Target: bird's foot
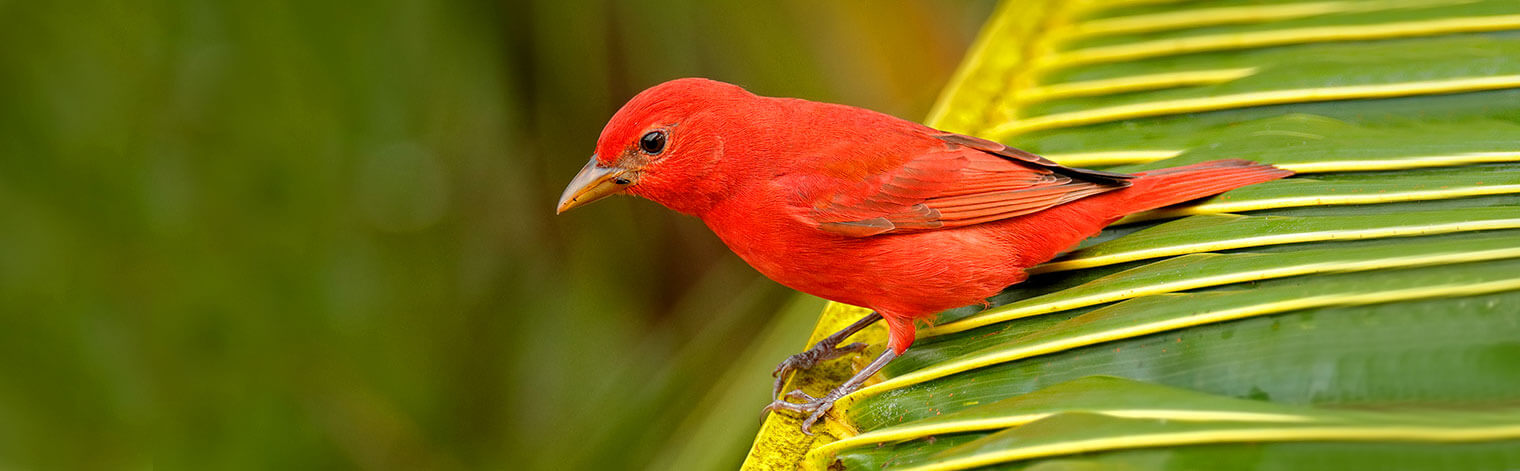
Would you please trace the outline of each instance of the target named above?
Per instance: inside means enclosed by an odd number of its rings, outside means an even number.
[[[763,409],[765,414],[779,410],[785,410],[808,414],[801,426],[802,431],[808,435],[812,435],[811,427],[833,407],[835,402],[858,387],[841,386],[820,397],[814,397],[799,390],[790,391],[782,398],[778,398]],[[788,397],[803,402],[797,403],[787,401]]]
[[[785,382],[792,372],[811,369],[821,362],[864,350],[868,346],[863,343],[853,343],[842,346],[836,345],[839,340],[826,338],[805,351],[792,355],[777,365],[772,374],[775,378],[773,386],[773,396],[777,402],[784,402],[781,395]]]

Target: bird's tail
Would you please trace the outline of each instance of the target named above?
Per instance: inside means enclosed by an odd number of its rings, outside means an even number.
[[[1278,179],[1293,175],[1292,171],[1244,160],[1233,159],[1212,161],[1178,167],[1135,173],[1128,187],[1084,198],[1037,213],[1037,217],[1013,218],[1008,224],[1009,232],[1021,234],[1039,234],[1038,242],[1024,245],[1019,254],[1018,263],[1027,267],[1049,260],[1084,239],[1097,234],[1106,226],[1130,214],[1206,197],[1244,186]]]
[[[1210,196],[1241,187],[1291,176],[1294,172],[1269,165],[1238,159],[1228,159],[1136,173],[1131,186],[1120,191],[1098,196],[1099,198],[1108,197],[1118,200],[1110,206],[1117,212],[1108,216],[1115,218],[1137,212],[1149,210]]]

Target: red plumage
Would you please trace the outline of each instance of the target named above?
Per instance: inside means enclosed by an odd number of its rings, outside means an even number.
[[[1064,167],[1037,156],[993,142],[945,132],[880,113],[847,106],[753,95],[736,86],[703,79],[681,79],[656,86],[636,96],[612,118],[600,137],[593,162],[583,172],[614,172],[630,183],[616,189],[700,218],[739,256],[769,278],[802,292],[877,311],[890,323],[892,352],[900,353],[914,341],[914,320],[954,307],[975,304],[1026,278],[1026,269],[1056,256],[1123,216],[1292,175],[1289,171],[1241,160],[1225,160],[1127,175]],[[664,146],[654,153],[640,144],[657,132]],[[572,185],[560,207],[580,205]]]

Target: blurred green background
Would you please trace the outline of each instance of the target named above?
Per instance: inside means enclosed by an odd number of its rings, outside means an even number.
[[[798,298],[739,263],[700,223],[646,202],[623,197],[555,218],[552,210],[562,187],[587,158],[604,121],[636,91],[674,77],[703,76],[738,83],[756,92],[862,105],[912,119],[922,118],[992,7],[991,1],[569,2],[92,1],[0,2],[0,328],[0,469],[480,469],[732,468],[743,459],[768,391],[770,366],[803,343],[821,302]]]

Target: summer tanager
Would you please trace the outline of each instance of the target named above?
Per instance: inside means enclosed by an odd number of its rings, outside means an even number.
[[[806,413],[805,432],[844,395],[855,390],[915,341],[915,321],[946,309],[978,303],[1027,278],[1026,269],[1056,256],[1123,216],[1292,175],[1290,171],[1242,160],[1221,160],[1130,175],[1066,167],[1036,155],[987,140],[936,130],[913,122],[861,108],[795,99],[757,96],[735,85],[690,77],[660,84],[636,95],[616,113],[602,131],[591,159],[567,187],[558,205],[559,213],[617,193],[637,195],[701,219],[729,248],[764,275],[784,285],[826,299],[872,309],[873,313],[776,367],[776,395],[788,373],[865,347],[861,344],[839,345],[846,337],[882,318],[891,327],[888,348],[862,371],[826,395],[816,398],[796,390],[777,398],[765,409]]]

